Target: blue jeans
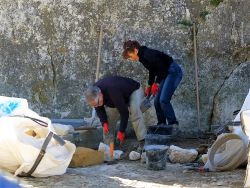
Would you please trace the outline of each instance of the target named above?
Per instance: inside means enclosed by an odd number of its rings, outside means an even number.
[[[167,77],[163,80],[161,82],[159,88],[159,90],[155,98],[154,103],[156,111],[157,118],[158,120],[158,124],[166,124],[166,118],[167,120],[169,125],[174,124],[178,124],[178,122],[176,118],[175,113],[171,104],[170,101],[174,93],[182,78],[182,71],[179,65],[175,62],[171,63],[171,64],[169,68]]]

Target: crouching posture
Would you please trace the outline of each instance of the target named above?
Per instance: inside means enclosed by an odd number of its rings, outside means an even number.
[[[151,95],[155,96],[154,104],[158,121],[158,124],[166,124],[166,120],[167,118],[168,125],[172,125],[177,127],[179,123],[176,118],[174,110],[170,101],[182,78],[182,71],[180,67],[174,60],[172,57],[162,52],[142,46],[136,41],[128,41],[124,42],[124,46],[123,57],[130,60],[137,62],[138,61],[142,63],[142,64],[149,72],[148,86],[145,91],[145,95]]]
[[[124,145],[125,137],[125,131],[127,127],[128,120],[129,116],[136,135],[137,139],[140,143],[138,149],[142,149],[142,147],[146,133],[146,129],[140,107],[143,95],[143,91],[139,83],[132,79],[118,76],[108,76],[98,81],[93,85],[88,88],[85,93],[85,98],[87,102],[90,106],[94,107],[101,122],[103,126],[104,138],[104,143],[109,144],[113,139],[115,134],[117,121],[118,121],[120,117],[120,123],[119,130],[117,134],[117,138],[120,143]]]

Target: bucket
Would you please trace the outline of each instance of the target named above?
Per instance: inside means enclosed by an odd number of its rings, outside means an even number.
[[[152,125],[154,126],[149,126],[147,131],[147,135],[145,137],[145,145],[169,145],[172,139],[172,128],[174,128],[170,125]]]
[[[147,132],[147,134],[154,134],[167,135],[171,135],[172,133],[172,129],[173,129],[172,125],[152,125],[154,126],[149,126]]]
[[[171,135],[167,135],[153,134],[147,134],[145,137],[145,145],[169,145],[172,139]]]
[[[145,146],[146,156],[146,161],[147,169],[152,170],[161,170],[165,169],[166,165],[167,155],[167,146],[163,145],[147,145],[149,146]]]

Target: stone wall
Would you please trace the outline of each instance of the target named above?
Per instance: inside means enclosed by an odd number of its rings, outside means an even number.
[[[193,44],[192,21],[197,21],[198,57],[202,129],[207,130],[211,124],[222,123],[232,119],[232,112],[240,107],[248,91],[250,83],[249,41],[250,15],[250,2],[246,0],[225,0],[217,5],[212,5],[210,0],[129,0],[123,1],[108,0],[0,0],[0,80],[1,95],[27,98],[31,108],[41,114],[53,118],[79,118],[91,116],[91,109],[84,103],[83,92],[87,85],[95,80],[95,76],[100,26],[103,25],[104,31],[101,59],[100,75],[118,74],[134,78],[145,86],[148,74],[141,64],[122,60],[121,54],[123,41],[127,39],[135,39],[148,46],[165,52],[173,56],[182,67],[184,72],[184,77],[173,98],[173,104],[183,130],[196,130],[197,126],[196,94],[195,87],[195,69],[193,61]],[[152,118],[147,122],[153,123],[155,117],[151,115]]]

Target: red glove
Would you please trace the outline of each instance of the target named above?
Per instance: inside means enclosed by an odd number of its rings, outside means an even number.
[[[152,85],[152,94],[154,97],[157,93],[159,89],[159,85],[155,83]]]
[[[104,134],[108,134],[109,131],[108,124],[106,121],[103,125],[103,128]]]
[[[118,131],[117,138],[121,144],[124,144],[125,140],[125,133],[123,132]]]
[[[147,86],[145,90],[145,96],[150,96],[151,92],[151,86]]]

